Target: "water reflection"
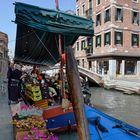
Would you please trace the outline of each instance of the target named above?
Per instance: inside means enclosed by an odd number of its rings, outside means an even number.
[[[108,114],[131,124],[136,127],[140,128],[140,96],[136,95],[126,95],[120,92],[112,90],[106,90],[102,88],[93,87],[92,89],[91,87],[92,94],[91,99],[91,103],[97,108]]]

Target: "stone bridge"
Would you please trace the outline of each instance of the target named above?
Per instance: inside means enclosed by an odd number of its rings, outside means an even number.
[[[103,86],[104,80],[103,82],[102,75],[96,73],[92,71],[82,67],[78,66],[78,68],[80,75],[86,77],[92,82],[94,82],[101,86]]]

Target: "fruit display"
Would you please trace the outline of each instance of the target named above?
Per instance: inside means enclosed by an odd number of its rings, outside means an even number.
[[[30,116],[32,117],[29,117],[25,119],[20,120],[14,119],[13,122],[12,122],[19,131],[22,130],[20,131],[25,130],[30,130],[32,128],[42,129],[46,128],[46,124],[42,117],[34,116]]]
[[[46,130],[45,129],[41,130],[36,128],[32,128],[32,129],[29,130],[31,131],[18,131],[16,134],[16,138],[14,139],[19,140],[58,140],[58,136],[57,136],[50,132],[50,133]]]

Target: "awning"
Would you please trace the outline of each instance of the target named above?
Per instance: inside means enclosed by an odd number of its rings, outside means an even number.
[[[21,3],[17,2],[16,4],[15,2],[15,11],[16,17],[15,21],[17,24],[16,49],[15,47],[15,61],[19,61],[21,62],[35,64],[52,65],[58,62],[60,57],[59,58],[58,43],[58,35],[61,34],[62,36],[62,40],[63,52],[66,46],[73,45],[79,36],[93,36],[93,24],[92,20],[85,19],[78,16],[72,15],[62,12],[54,11],[56,10],[44,9],[39,7]]]

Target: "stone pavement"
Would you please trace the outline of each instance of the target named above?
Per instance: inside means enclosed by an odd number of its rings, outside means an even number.
[[[8,105],[8,101],[7,92],[4,94],[2,94],[1,90],[0,93],[0,140],[13,140],[13,128],[11,123],[11,119],[10,106]]]

